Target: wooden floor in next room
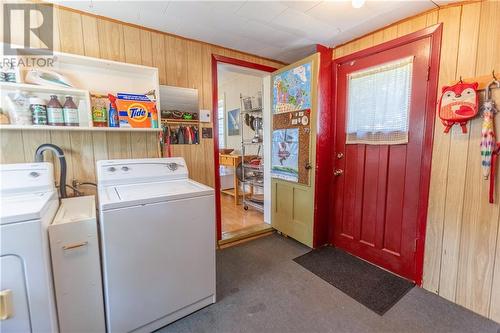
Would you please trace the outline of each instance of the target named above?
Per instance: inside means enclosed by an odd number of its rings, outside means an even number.
[[[264,223],[263,214],[255,209],[249,208],[246,212],[241,204],[235,205],[233,197],[225,194],[221,192],[221,207],[222,229],[222,240],[225,240],[239,238],[245,235],[253,234],[255,233],[269,228],[269,224]]]

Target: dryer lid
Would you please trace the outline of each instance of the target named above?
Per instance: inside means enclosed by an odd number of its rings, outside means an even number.
[[[52,200],[57,200],[57,195],[55,191],[50,191],[48,192],[29,193],[16,195],[3,196],[0,201],[0,224],[6,224],[41,219],[48,208]]]
[[[0,165],[0,176],[1,180],[0,195],[3,196],[39,192],[54,191],[55,187],[53,167],[51,163],[43,162],[39,163],[30,163],[8,164],[4,164]]]

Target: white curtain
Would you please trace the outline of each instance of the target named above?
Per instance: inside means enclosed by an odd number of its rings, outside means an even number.
[[[413,56],[348,74],[347,121],[346,144],[403,144],[408,142],[409,112],[410,107],[413,60]]]

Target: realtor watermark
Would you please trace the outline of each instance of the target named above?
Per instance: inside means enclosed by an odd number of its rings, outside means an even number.
[[[3,67],[52,67],[54,63],[53,50],[54,45],[53,30],[53,5],[45,3],[44,4],[28,3],[3,3],[3,52],[0,64]]]

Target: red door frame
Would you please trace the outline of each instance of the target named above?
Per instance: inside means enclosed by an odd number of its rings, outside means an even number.
[[[212,120],[213,132],[214,154],[215,193],[216,207],[216,222],[217,240],[222,240],[221,217],[220,186],[219,157],[218,124],[218,86],[217,67],[218,63],[224,63],[271,73],[277,70],[277,68],[228,57],[220,55],[212,54],[212,100]]]
[[[339,66],[344,63],[353,61],[360,58],[372,55],[422,39],[430,37],[431,41],[430,60],[429,77],[427,89],[426,114],[424,136],[424,144],[422,160],[422,170],[420,182],[423,188],[420,195],[418,209],[418,213],[417,240],[415,258],[416,276],[415,283],[420,286],[422,281],[426,226],[429,194],[434,127],[437,101],[439,68],[442,31],[442,24],[437,24],[419,31],[406,35],[370,48],[359,51],[352,54],[335,59],[333,63],[333,71],[332,82],[334,93],[334,97],[331,105],[334,116],[331,123],[332,133],[332,138],[336,139],[335,119],[338,112],[336,103],[338,92],[337,78]],[[330,212],[330,219],[331,223],[336,223],[333,219],[335,211],[335,205],[332,205]],[[331,155],[331,165],[335,165],[334,151],[335,143],[333,144]],[[333,234],[334,226],[330,225],[330,241],[333,245]],[[333,186],[330,194],[331,202],[335,202]]]

